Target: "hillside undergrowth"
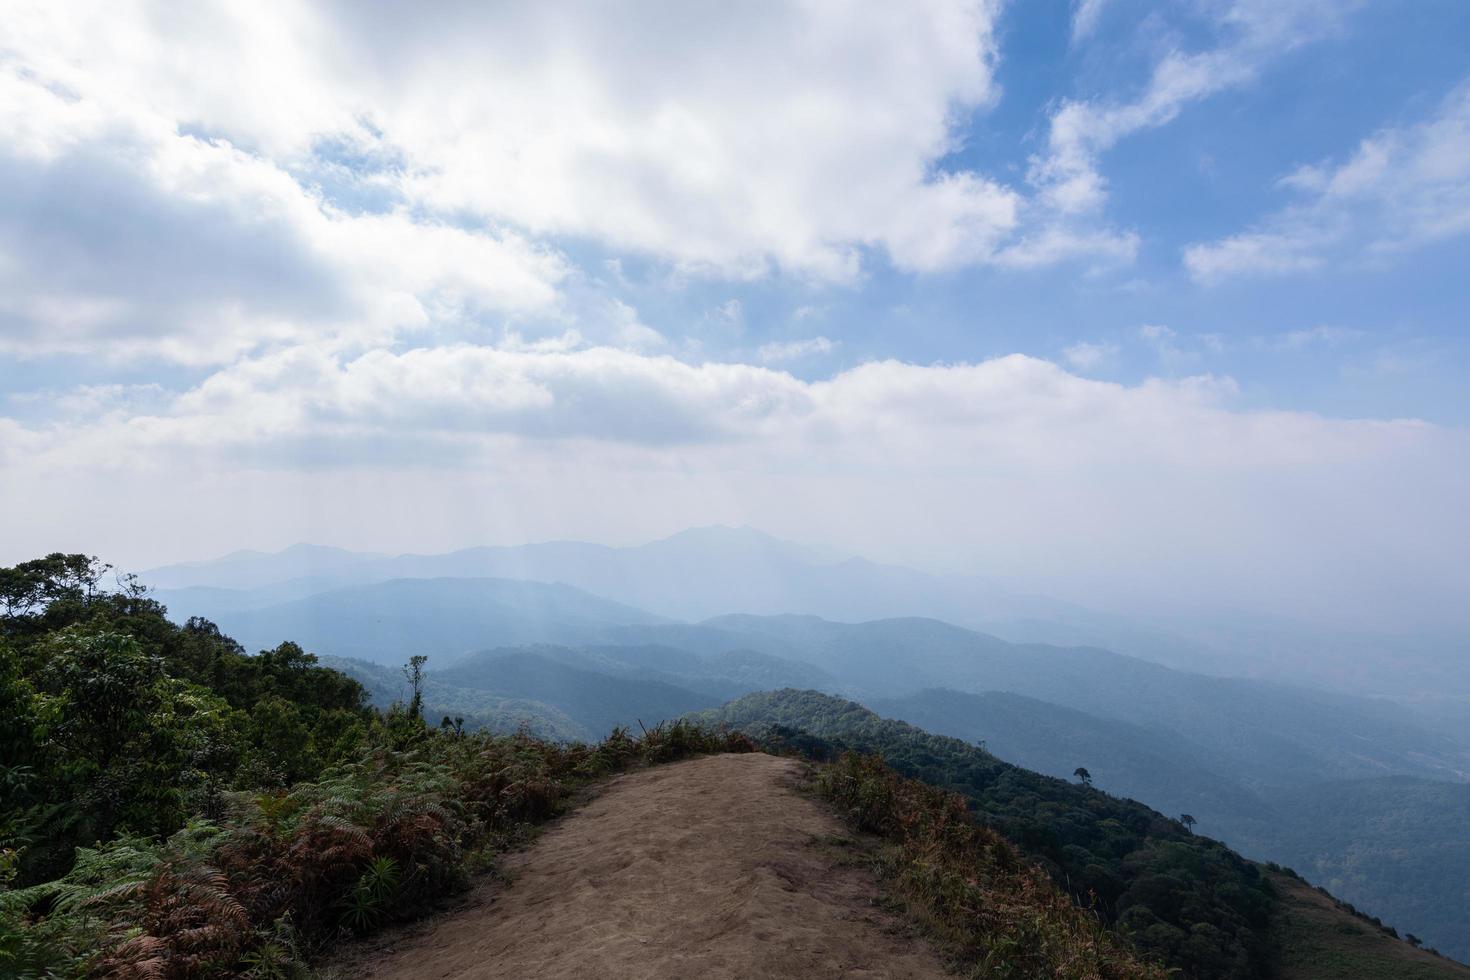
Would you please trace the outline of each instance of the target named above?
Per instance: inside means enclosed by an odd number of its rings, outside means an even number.
[[[977,823],[962,796],[899,775],[878,757],[848,753],[821,768],[815,781],[819,794],[831,802],[855,829],[879,835],[884,841],[877,861],[890,893],[913,919],[954,954],[960,968],[974,978],[1055,978],[1059,980],[1117,980],[1166,977],[1164,969],[1142,963],[1126,945],[1108,932],[1095,915],[1077,905],[1040,869],[1023,857],[1003,836]]]
[[[617,771],[713,752],[753,750],[750,740],[678,722],[632,736],[620,728],[598,745],[559,745],[524,736],[471,735],[428,729],[402,745],[385,736],[369,743],[358,757],[328,770],[321,779],[275,791],[230,793],[218,820],[196,819],[166,838],[123,837],[78,852],[74,866],[61,879],[0,893],[0,974],[21,978],[102,976],[152,978],[305,976],[310,957],[337,941],[424,914],[467,886],[471,875],[491,868],[498,854],[526,840],[538,825],[559,814],[577,790]]]

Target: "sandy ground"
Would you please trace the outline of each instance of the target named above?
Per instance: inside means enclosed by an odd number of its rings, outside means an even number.
[[[878,890],[868,870],[839,862],[827,839],[844,831],[831,815],[794,789],[801,764],[761,754],[717,756],[668,765],[621,777],[586,807],[558,824],[508,866],[512,884],[482,891],[471,906],[385,948],[360,950],[352,961],[338,965],[336,973],[394,980],[414,978],[712,978],[937,978],[950,976],[933,950],[910,936],[897,919],[873,905]]]

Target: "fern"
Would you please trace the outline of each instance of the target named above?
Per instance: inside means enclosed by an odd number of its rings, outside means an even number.
[[[398,890],[400,875],[398,863],[391,858],[376,858],[362,874],[347,897],[342,917],[343,923],[353,931],[365,932],[380,923]]]

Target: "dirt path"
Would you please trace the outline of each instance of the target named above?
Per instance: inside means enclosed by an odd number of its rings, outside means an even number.
[[[906,935],[897,921],[871,904],[877,889],[867,870],[835,865],[832,850],[813,841],[843,830],[830,814],[794,789],[799,763],[760,754],[717,756],[664,766],[620,778],[590,804],[552,829],[512,864],[512,884],[484,897],[482,902],[386,949],[364,953],[349,971],[381,980],[516,978],[646,978],[845,977],[941,978],[950,976],[930,948]]]

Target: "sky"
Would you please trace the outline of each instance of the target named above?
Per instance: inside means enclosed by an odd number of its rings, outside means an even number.
[[[1199,602],[1379,623],[1467,623],[1470,449],[1470,6],[1460,1],[1234,0],[727,4],[239,3],[7,3],[0,62],[0,562],[82,550],[127,568],[306,541],[390,552],[567,538],[630,544],[699,524],[727,523],[936,570],[975,571],[1100,607]]]

